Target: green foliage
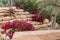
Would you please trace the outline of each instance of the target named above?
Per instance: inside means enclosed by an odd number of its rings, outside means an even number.
[[[19,1],[24,7],[26,12],[27,11],[31,12],[32,9],[38,10],[39,8],[40,11],[43,10],[42,6],[42,2],[38,2],[37,4],[36,0],[19,0]],[[49,2],[49,0],[48,1],[46,0],[45,0],[46,4],[46,7],[44,11],[45,15],[45,19],[46,18],[50,20],[52,18],[50,17],[53,9],[52,8],[52,4],[53,3]],[[57,23],[60,23],[60,8],[58,8],[58,14],[57,19]],[[60,0],[57,2],[56,0],[56,3],[59,3]],[[53,1],[54,0],[52,0],[52,1]]]
[[[45,17],[50,20],[51,19],[50,15],[51,17],[52,10],[52,6],[48,5],[46,8],[45,13]]]
[[[46,2],[46,6],[45,15],[46,13],[45,17],[49,19],[52,18],[50,16],[52,12],[52,8],[51,7],[53,3],[53,0],[51,0],[49,3],[49,0],[44,0],[46,1],[42,0],[45,2]],[[59,23],[60,25],[60,8],[56,7],[58,8],[57,12],[58,14],[56,19],[57,23]],[[60,5],[60,0],[55,0],[55,3],[58,5]],[[49,5],[51,6],[48,6]],[[48,10],[47,11],[47,9],[48,9]]]
[[[6,5],[8,2],[7,0],[2,0],[2,2],[1,0],[2,4]]]
[[[43,11],[44,15],[45,13],[45,18],[46,18],[50,20],[51,19],[52,7],[51,5],[47,5],[46,8],[43,9],[40,5],[40,11],[44,10]]]
[[[20,2],[24,7],[26,12],[27,11],[31,12],[32,9],[36,9],[37,11],[38,6],[36,2],[36,0],[33,1],[29,0],[23,1],[25,0],[20,0]]]
[[[60,25],[60,14],[58,14],[57,19],[57,23],[59,23]]]
[[[57,19],[57,23],[59,23],[60,25],[60,8],[58,8],[58,12]]]
[[[21,6],[21,8],[22,6],[24,10],[27,11],[31,12],[32,9],[36,9],[37,11],[38,6],[36,2],[36,0],[19,0],[17,1],[15,0],[15,2],[19,2]]]
[[[7,2],[3,0],[2,3],[4,4],[8,3]]]
[[[29,12],[33,9],[37,10],[38,6],[37,4],[32,2],[28,1],[28,5],[26,2],[27,5],[25,7],[27,12],[28,10]]]

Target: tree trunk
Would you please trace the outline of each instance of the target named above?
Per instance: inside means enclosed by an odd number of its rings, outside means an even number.
[[[57,6],[55,5],[54,4],[53,9],[51,16],[51,29],[53,29],[53,31],[56,27],[56,23],[57,11]]]

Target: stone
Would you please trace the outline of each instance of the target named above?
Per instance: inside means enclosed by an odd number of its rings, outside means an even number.
[[[44,24],[49,23],[49,21],[50,20],[46,19],[44,20]]]
[[[3,17],[3,21],[8,21],[12,19],[11,17]]]

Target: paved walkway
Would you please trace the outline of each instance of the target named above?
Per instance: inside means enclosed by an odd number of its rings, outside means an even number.
[[[43,30],[45,31],[40,31],[28,32],[16,32],[12,40],[60,40],[60,30],[55,31],[57,30],[55,30],[51,31],[53,30],[48,31],[50,30],[47,31]]]

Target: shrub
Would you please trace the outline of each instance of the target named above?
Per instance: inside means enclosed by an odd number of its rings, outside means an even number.
[[[58,14],[56,19],[58,20],[55,21],[58,21],[56,22],[60,24],[60,9],[58,9]]]
[[[52,6],[48,5],[46,8],[45,13],[45,18],[46,18],[50,20],[51,19],[50,15],[51,17],[52,10]]]
[[[23,1],[25,0],[21,0],[19,1],[20,5],[20,8],[24,7],[23,8],[24,10],[30,12],[31,12],[32,8],[33,9],[37,10],[38,6],[36,2],[36,0],[33,1],[29,0]]]
[[[34,29],[35,29],[31,23],[28,23],[23,21],[17,20],[13,20],[12,22],[8,22],[1,26],[3,30],[4,33],[5,31],[6,36],[8,36],[11,40],[13,36],[13,34],[17,31],[34,31]]]

